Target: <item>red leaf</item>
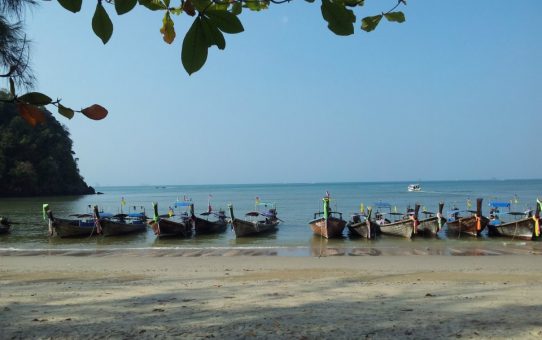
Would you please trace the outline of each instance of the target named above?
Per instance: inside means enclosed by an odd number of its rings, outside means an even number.
[[[186,2],[185,0],[183,7],[182,7],[186,14],[187,14],[190,16],[194,16],[195,14],[195,10],[194,6],[191,1],[192,0],[187,0]]]
[[[84,115],[91,119],[96,120],[100,120],[106,117],[108,113],[107,109],[97,104],[95,104],[82,110],[81,111]]]
[[[37,108],[36,106],[20,102],[17,105],[20,114],[26,121],[28,123],[34,127],[39,123],[43,123],[45,120],[45,116],[44,112]]]

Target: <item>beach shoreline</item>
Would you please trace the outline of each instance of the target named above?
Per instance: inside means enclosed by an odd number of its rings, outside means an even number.
[[[254,256],[135,256],[127,254],[112,254],[100,256],[19,256],[0,256],[0,339],[45,338],[61,339],[84,338],[267,338],[271,339],[362,338],[386,339],[391,338],[425,339],[446,338],[542,339],[542,262],[540,257],[527,255],[477,256],[338,256],[320,257]]]

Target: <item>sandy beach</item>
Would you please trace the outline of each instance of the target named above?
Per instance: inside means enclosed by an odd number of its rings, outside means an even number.
[[[318,338],[383,339],[487,338],[498,339],[542,339],[542,258],[532,255],[472,256],[353,256],[331,257],[227,256],[179,257],[139,256],[118,254],[102,256],[0,256],[0,339],[159,338],[223,338],[314,339]]]

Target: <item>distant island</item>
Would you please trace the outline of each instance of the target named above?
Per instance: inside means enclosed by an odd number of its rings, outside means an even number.
[[[0,197],[54,196],[59,195],[74,195],[95,194],[95,189],[86,184],[79,171],[72,147],[73,143],[66,128],[53,117],[50,112],[46,112],[46,122],[32,127],[21,117],[14,104],[0,102]],[[5,94],[0,92],[0,97]]]

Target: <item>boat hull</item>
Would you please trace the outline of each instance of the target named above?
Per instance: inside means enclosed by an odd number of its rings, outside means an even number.
[[[213,234],[222,233],[227,230],[227,221],[222,219],[217,220],[215,221],[211,221],[197,217],[195,219],[195,223],[194,227],[196,235],[201,234]]]
[[[477,222],[475,216],[466,217],[460,218],[455,221],[447,221],[447,232],[450,233],[460,235],[458,234],[463,234],[472,236],[477,237],[482,232],[489,222],[489,219],[483,216],[481,218],[481,223],[479,231],[477,228]]]
[[[276,232],[278,229],[278,224],[281,223],[277,220],[268,222],[256,221],[248,221],[235,218],[232,221],[232,228],[234,232],[236,237],[240,237],[253,236],[260,234],[264,234]]]
[[[412,238],[414,231],[413,220],[405,220],[384,224],[379,225],[381,233],[386,235],[397,236],[407,238]]]
[[[98,232],[94,223],[95,222],[84,222],[80,220],[71,220],[65,219],[55,218],[52,223],[52,227],[54,232],[57,236],[61,238],[80,237],[88,237],[93,236],[98,234]]]
[[[140,223],[125,223],[113,221],[105,219],[101,219],[100,222],[102,230],[102,236],[114,236],[142,232],[146,231],[147,224],[142,222]]]
[[[436,237],[438,232],[446,222],[446,218],[434,216],[426,219],[420,220],[418,225],[416,229],[416,235],[421,236],[432,237]],[[439,223],[439,218],[440,220],[440,226]]]
[[[349,229],[350,235],[364,237],[362,238],[373,239],[380,233],[380,229],[378,224],[373,222],[368,223],[365,221],[361,222],[355,223],[348,223],[347,228]]]
[[[519,239],[530,240],[533,238],[535,223],[532,218],[526,218],[524,219],[498,225],[494,225],[490,224],[487,225],[488,231],[488,236],[497,236],[510,237]]]
[[[329,217],[327,221],[327,226],[324,217],[310,221],[309,224],[314,234],[322,236],[326,238],[341,238],[343,235],[343,231],[346,225],[346,221],[333,217]]]
[[[155,235],[160,237],[169,236],[190,237],[192,234],[192,230],[193,224],[189,221],[175,221],[167,219],[160,219],[158,223],[151,224],[151,228],[153,229]]]

